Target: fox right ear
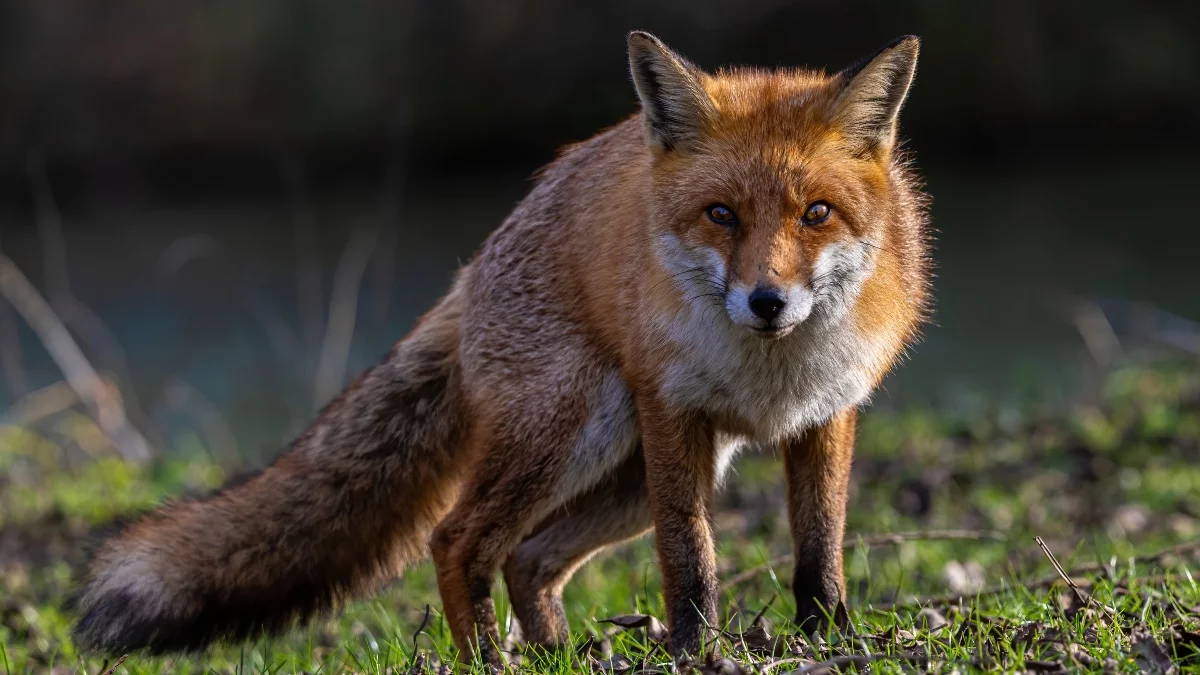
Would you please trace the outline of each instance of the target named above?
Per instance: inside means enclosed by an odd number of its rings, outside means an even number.
[[[642,31],[633,31],[628,38],[628,50],[631,74],[643,108],[648,142],[652,148],[665,151],[692,146],[698,141],[702,131],[716,112],[702,84],[703,73],[650,34]]]
[[[899,38],[889,43],[870,56],[843,70],[838,76],[842,89],[835,102],[834,116],[861,151],[890,151],[895,142],[899,113],[904,103],[915,74],[920,43],[918,38],[910,35]]]

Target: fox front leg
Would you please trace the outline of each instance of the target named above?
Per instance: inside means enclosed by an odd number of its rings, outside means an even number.
[[[639,418],[642,431],[648,493],[653,516],[670,632],[670,649],[675,658],[701,655],[706,627],[715,625],[719,589],[710,512],[715,485],[713,432],[711,424],[671,410],[655,401],[639,401]]]
[[[783,452],[785,459],[789,520],[792,533],[795,563],[793,586],[797,606],[796,625],[808,634],[826,624],[830,616],[836,625],[843,626],[847,621],[842,551],[848,487],[853,451],[857,411],[852,408],[838,414],[822,425],[806,431],[801,437],[784,442]]]

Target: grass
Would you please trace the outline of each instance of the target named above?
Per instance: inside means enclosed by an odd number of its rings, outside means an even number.
[[[785,555],[790,549],[779,463],[767,455],[744,456],[723,494],[717,521],[723,580],[722,625],[712,632],[727,660],[692,664],[701,673],[814,673],[824,666],[892,672],[991,669],[1043,672],[1163,672],[1200,667],[1200,588],[1194,579],[1200,538],[1200,369],[1194,363],[1129,364],[1112,372],[1101,393],[1066,410],[1001,409],[964,418],[927,410],[867,414],[863,420],[851,494],[846,562],[853,632],[806,640],[793,634],[788,621],[794,609]],[[0,427],[0,673],[104,673],[112,664],[77,652],[68,638],[71,617],[64,609],[85,535],[118,515],[152,506],[163,498],[220,484],[224,472],[202,453],[180,456],[139,471],[111,456],[83,418],[66,414],[36,428]],[[197,656],[156,659],[130,654],[114,673],[339,673],[436,672],[457,657],[439,607],[431,568],[427,562],[381,593],[275,639],[247,645],[223,645]],[[649,538],[609,552],[582,569],[565,592],[576,647],[568,654],[522,656],[521,668],[534,673],[665,670],[670,662],[657,640],[664,615],[652,542]],[[494,591],[503,632],[511,629],[511,615],[500,583]],[[952,538],[875,535],[965,529]],[[1072,589],[1056,574],[1047,551],[1058,559],[1078,588]]]

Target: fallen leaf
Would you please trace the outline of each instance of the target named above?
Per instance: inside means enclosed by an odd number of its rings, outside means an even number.
[[[1173,641],[1188,647],[1194,650],[1200,650],[1200,633],[1193,631],[1177,627],[1173,632],[1172,637]]]
[[[755,624],[741,633],[731,636],[735,645],[740,647],[744,645],[744,649],[753,654],[760,655],[779,656],[785,652],[787,647],[786,640],[782,638],[772,637],[764,626]]]
[[[721,658],[709,662],[697,669],[703,675],[745,675],[744,669],[736,662],[728,658]]]
[[[1015,651],[1024,651],[1027,645],[1033,642],[1043,630],[1044,626],[1041,622],[1033,621],[1029,621],[1018,626],[1009,639]]]
[[[963,595],[971,595],[981,590],[986,582],[984,571],[981,565],[975,561],[970,561],[963,563],[956,560],[952,560],[943,567],[943,579],[951,592]]]
[[[1147,630],[1135,630],[1131,637],[1131,642],[1136,661],[1143,672],[1171,675],[1177,671],[1169,654],[1163,646],[1155,640]]]
[[[640,614],[631,614],[598,620],[602,623],[609,623],[627,629],[645,628],[648,639],[658,642],[665,641],[668,635],[666,627],[656,618],[650,615]]]
[[[918,627],[931,631],[937,631],[947,626],[948,622],[946,618],[936,610],[929,608],[922,608],[916,616],[915,622]]]
[[[603,672],[616,673],[622,673],[629,670],[633,667],[633,661],[624,655],[617,654],[609,658],[595,662],[595,668]]]
[[[1065,665],[1059,661],[1026,660],[1025,664],[1027,671],[1038,673],[1063,673],[1067,672]]]

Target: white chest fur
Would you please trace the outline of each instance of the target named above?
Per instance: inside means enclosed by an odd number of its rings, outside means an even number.
[[[676,405],[702,410],[730,423],[730,432],[744,434],[753,442],[769,442],[795,435],[826,420],[843,409],[862,403],[869,396],[879,364],[886,359],[886,348],[881,342],[859,334],[852,322],[851,311],[863,282],[874,266],[864,247],[831,246],[818,262],[818,267],[841,270],[849,280],[824,294],[810,316],[785,337],[769,342],[728,321],[723,307],[715,306],[693,278],[686,270],[703,268],[714,278],[725,278],[726,271],[720,257],[710,250],[686,250],[674,236],[668,235],[656,239],[656,257],[681,286],[688,300],[682,309],[661,318],[660,333],[675,346],[673,359],[666,364],[662,385],[665,395]]]
[[[683,310],[668,334],[683,350],[667,367],[662,387],[671,401],[677,405],[705,410],[719,419],[730,419],[749,432],[750,441],[767,442],[791,436],[825,420],[844,408],[862,403],[871,392],[874,350],[869,342],[858,337],[850,325],[826,325],[822,317],[815,316],[780,341],[767,342],[738,327],[704,318],[702,312]]]

